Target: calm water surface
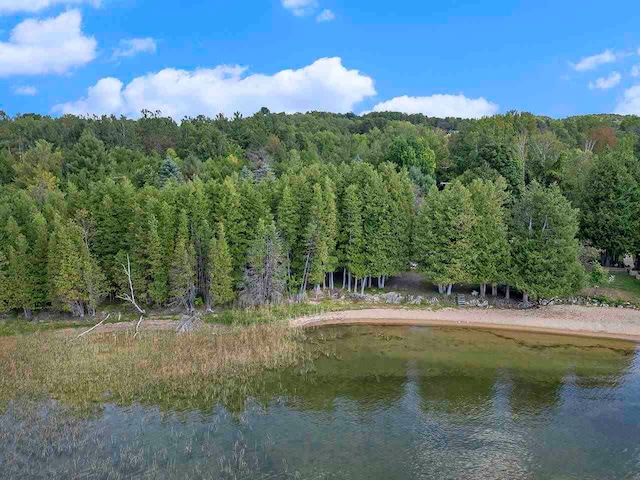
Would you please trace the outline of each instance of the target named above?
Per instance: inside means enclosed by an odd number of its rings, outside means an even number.
[[[175,478],[432,479],[640,479],[640,362],[635,345],[616,341],[516,333],[436,328],[362,327],[323,328],[310,333],[310,341],[323,344],[324,354],[302,373],[298,370],[279,375],[262,401],[248,399],[245,408],[234,412],[214,406],[204,411],[177,411],[152,405],[124,407],[106,404],[100,413],[84,418],[66,414],[54,402],[29,406],[14,403],[0,418],[0,478]]]

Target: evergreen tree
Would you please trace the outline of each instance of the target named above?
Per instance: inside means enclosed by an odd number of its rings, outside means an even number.
[[[158,220],[154,214],[149,215],[148,238],[147,252],[149,265],[149,298],[151,302],[157,305],[163,305],[168,300],[168,271],[165,253],[158,230]]]
[[[241,303],[251,305],[276,305],[281,302],[286,291],[286,268],[282,244],[273,221],[267,224],[264,219],[259,219],[255,237],[249,248],[246,267],[241,292]]]
[[[451,294],[452,284],[469,282],[471,276],[469,269],[474,257],[472,233],[475,219],[470,193],[461,183],[455,182],[442,191],[438,191],[435,187],[431,189],[424,203],[416,220],[414,245],[415,251],[415,256],[420,268],[427,278],[438,284],[440,293],[444,293],[444,287],[447,286],[447,294]]]
[[[363,203],[363,233],[365,241],[366,271],[366,276],[381,276],[393,273],[394,259],[394,241],[392,237],[392,231],[390,211],[390,203],[385,186],[380,174],[374,170],[369,170],[369,174],[365,177],[362,190],[364,198]],[[363,283],[362,292],[367,284]]]
[[[584,270],[579,261],[579,245],[576,237],[578,230],[578,213],[562,195],[557,186],[544,187],[534,181],[526,190],[514,206],[510,232],[512,245],[513,273],[516,287],[523,292],[525,305],[529,298],[552,298],[573,293],[581,288],[584,274]]]
[[[236,186],[236,184],[232,178],[228,177],[223,181],[222,196],[219,203],[219,210],[221,214],[217,219],[218,222],[222,222],[225,226],[226,236],[233,261],[234,280],[239,281],[245,261],[245,257],[249,243],[250,235],[247,225],[246,220],[242,214],[241,207],[241,198]]]
[[[54,223],[54,227],[50,241],[48,269],[51,301],[69,309],[75,316],[84,317],[86,313],[94,315],[98,303],[106,293],[105,278],[84,240],[82,229],[77,225],[69,221],[58,218]]]
[[[413,226],[414,208],[415,203],[413,186],[405,170],[399,173],[391,164],[382,164],[380,168],[385,184],[386,194],[389,199],[389,205],[388,216],[391,232],[389,239],[391,243],[388,248],[390,255],[391,265],[390,270],[385,274],[392,274],[405,271],[409,261],[411,250],[411,234]],[[381,282],[384,287],[384,275]]]
[[[29,274],[33,282],[32,298],[35,306],[40,307],[44,306],[49,300],[47,267],[48,259],[48,247],[49,234],[47,222],[43,214],[39,212],[33,215],[32,226],[34,234],[33,246],[31,250],[29,265],[30,270]]]
[[[475,220],[472,235],[473,260],[470,265],[470,271],[472,280],[481,285],[481,296],[485,296],[487,283],[495,284],[506,279],[509,263],[509,246],[507,238],[507,223],[505,217],[505,204],[507,197],[506,191],[507,185],[501,177],[496,183],[488,181],[474,180],[469,188],[475,216]]]
[[[11,216],[6,228],[6,249],[5,296],[7,303],[9,309],[19,309],[23,311],[25,319],[29,320],[32,318],[33,310],[36,305],[34,297],[35,282],[30,270],[30,255],[28,242],[15,220]]]
[[[291,189],[289,185],[285,183],[277,210],[277,228],[281,232],[287,260],[288,276],[291,277],[291,268],[292,256],[294,249],[297,245],[300,238],[300,223],[299,206],[297,201],[294,197]]]
[[[343,220],[341,224],[342,225],[344,242],[343,249],[343,256],[350,280],[352,276],[354,280],[363,278],[365,274],[365,260],[362,215],[362,207],[359,195],[359,189],[357,185],[351,184],[345,191],[342,215]],[[349,280],[349,289],[351,289],[351,283]],[[354,289],[357,287],[354,282]]]
[[[209,286],[210,292],[209,296],[211,304],[222,305],[231,302],[236,297],[233,288],[233,282],[232,259],[225,235],[224,224],[220,222],[217,227],[217,234],[211,241],[209,250],[210,254],[209,265]]]
[[[628,157],[629,153],[621,148],[601,154],[596,157],[586,182],[582,208],[582,233],[585,238],[591,241],[593,245],[603,250],[606,264],[626,253],[640,251],[640,191],[638,183],[629,170],[628,165],[633,162]]]
[[[112,169],[110,158],[107,154],[103,142],[89,129],[85,129],[77,142],[65,157],[64,166],[64,170],[68,178],[71,177],[77,185],[87,187],[91,181],[103,179]]]
[[[327,250],[326,262],[323,266],[323,270],[324,274],[329,273],[330,276],[329,281],[330,281],[329,288],[334,288],[334,273],[338,266],[337,246],[338,234],[338,224],[336,198],[333,182],[327,177],[324,184],[323,199],[323,211],[322,224],[323,234],[326,238]]]
[[[305,240],[307,248],[305,263],[305,270],[303,275],[302,292],[308,283],[314,284],[318,289],[323,282],[325,277],[325,267],[329,261],[329,249],[328,240],[325,234],[324,211],[325,203],[321,186],[316,183],[313,188],[313,195],[309,211],[309,222],[306,229],[305,236]]]
[[[171,156],[167,155],[161,165],[158,173],[159,179],[161,185],[165,185],[167,182],[172,181],[179,183],[183,182],[183,177],[181,172],[178,166]]]
[[[195,307],[195,288],[194,251],[189,239],[188,220],[186,212],[182,210],[179,215],[178,220],[178,226],[173,254],[170,261],[169,280],[169,299],[180,304],[189,312],[193,311]]]

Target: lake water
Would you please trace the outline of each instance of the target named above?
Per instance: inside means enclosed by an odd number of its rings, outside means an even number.
[[[53,402],[29,406],[12,404],[0,417],[0,478],[79,478],[274,479],[279,478],[338,479],[640,479],[640,361],[634,344],[616,341],[509,332],[420,327],[327,327],[310,333],[310,341],[322,344],[326,353],[304,369],[277,374],[261,401],[248,399],[245,408],[233,413],[216,405],[205,411],[176,411],[152,405],[117,406],[108,404],[98,413],[84,418],[68,414]]]

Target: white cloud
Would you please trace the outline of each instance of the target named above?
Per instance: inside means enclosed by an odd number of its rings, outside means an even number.
[[[438,94],[426,97],[412,97],[406,96],[398,97],[378,104],[373,107],[373,111],[381,112],[384,111],[393,111],[411,114],[421,113],[428,116],[435,117],[445,117],[478,118],[493,115],[497,113],[499,109],[498,105],[490,102],[482,97],[474,99],[465,96],[461,94],[455,95],[441,94]]]
[[[186,116],[195,116],[201,114],[212,116],[222,113],[229,116],[238,111],[245,115],[251,115],[264,106],[275,112],[302,112],[316,110],[345,113],[353,111],[355,105],[376,93],[372,79],[356,70],[349,70],[344,67],[340,58],[322,58],[310,65],[297,70],[283,70],[273,75],[257,74],[246,75],[246,68],[238,66],[220,66],[210,69],[199,69],[191,71],[168,68],[158,72],[135,78],[127,85],[115,78],[104,78],[88,90],[87,96],[77,101],[54,106],[54,112],[81,114],[122,114],[136,118],[142,109],[157,110],[178,120]]]
[[[631,70],[631,76],[634,77],[640,77],[640,64],[636,64],[638,65],[634,65]]]
[[[153,38],[148,37],[144,38],[136,38],[121,40],[120,45],[117,49],[114,49],[113,58],[126,57],[133,57],[140,53],[155,53],[157,49],[157,43]]]
[[[15,86],[13,90],[16,95],[33,96],[37,94],[38,92],[37,88],[33,86],[27,85],[23,85],[19,86]]]
[[[328,22],[335,20],[336,16],[335,16],[334,12],[329,9],[325,9],[316,17],[316,21],[319,23]]]
[[[310,15],[316,9],[318,5],[317,0],[281,0],[283,7],[292,12],[296,16],[303,16]]]
[[[609,89],[614,87],[618,85],[622,78],[621,74],[618,72],[613,72],[607,77],[603,77],[599,78],[594,82],[589,82],[589,88],[593,90],[594,89]]]
[[[616,108],[616,113],[624,115],[640,115],[640,84],[630,88],[625,91],[623,100],[619,102]]]
[[[90,4],[95,6],[99,6],[101,0],[0,0],[0,15],[7,14],[13,14],[21,12],[35,13],[57,5],[68,5]]]
[[[582,58],[578,63],[572,65],[573,69],[577,71],[586,71],[593,70],[604,64],[615,62],[618,59],[619,55],[609,49],[599,54],[594,55]]]
[[[81,30],[82,17],[78,10],[71,10],[61,14],[57,17],[43,20],[28,19],[17,25],[12,31],[8,42],[0,42],[0,77],[5,77],[13,75],[34,75],[51,73],[62,74],[74,67],[86,64],[93,60],[96,55],[96,42],[94,38],[85,36]]]

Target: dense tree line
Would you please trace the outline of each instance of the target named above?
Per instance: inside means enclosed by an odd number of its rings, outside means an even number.
[[[0,311],[19,310],[28,318],[42,308],[66,309],[79,316],[92,315],[101,302],[115,299],[132,286],[140,303],[150,306],[179,305],[190,312],[201,304],[208,308],[236,301],[244,305],[274,303],[327,287],[362,292],[369,286],[384,287],[387,278],[415,266],[446,295],[458,284],[478,284],[482,296],[501,285],[516,288],[526,298],[551,298],[580,290],[585,272],[579,260],[584,244],[597,248],[606,264],[640,251],[640,205],[639,118],[608,115],[552,119],[518,112],[479,120],[435,119],[417,115],[378,113],[362,116],[315,113],[291,115],[273,114],[264,109],[250,118],[187,118],[179,124],[156,113],[144,112],[141,119],[22,116],[10,118],[0,113]]]

